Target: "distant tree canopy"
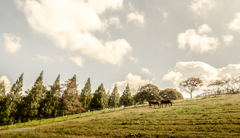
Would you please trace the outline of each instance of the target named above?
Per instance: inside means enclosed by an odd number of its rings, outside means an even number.
[[[170,88],[166,88],[166,89],[160,91],[159,94],[159,98],[162,99],[167,99],[171,100],[184,99],[183,95],[175,89]]]
[[[158,87],[152,84],[148,84],[144,86],[143,86],[139,89],[137,93],[134,97],[134,103],[140,103],[149,102],[151,100],[159,100],[159,93],[160,91]]]

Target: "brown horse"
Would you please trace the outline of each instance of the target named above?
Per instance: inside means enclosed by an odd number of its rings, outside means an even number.
[[[166,104],[165,108],[169,103],[169,107],[170,107],[170,103],[172,107],[172,102],[169,100],[161,100],[160,108],[162,104],[162,108],[164,103],[165,104]]]
[[[159,102],[155,100],[151,100],[150,102],[149,100],[149,106],[150,108],[152,103],[153,104],[155,108],[156,103],[159,107]]]

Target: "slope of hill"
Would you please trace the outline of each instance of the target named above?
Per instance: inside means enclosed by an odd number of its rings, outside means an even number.
[[[150,108],[146,105],[142,107],[132,108],[105,113],[100,113],[92,116],[80,117],[76,119],[39,125],[29,126],[27,127],[35,128],[35,131],[20,131],[0,130],[0,137],[77,137],[152,137],[223,137],[240,137],[240,93],[235,95],[223,95],[183,100],[174,101],[173,106],[164,108]]]

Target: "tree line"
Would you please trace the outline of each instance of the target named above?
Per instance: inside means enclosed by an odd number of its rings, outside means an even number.
[[[176,100],[180,99],[184,99],[183,95],[178,91],[175,89],[169,88],[163,89],[165,90],[160,90],[156,85],[150,84],[148,84],[143,86],[138,89],[136,94],[134,95],[133,96],[134,104],[141,104],[145,102],[147,102],[151,100],[155,100],[159,101],[163,99]]]
[[[110,90],[106,93],[103,83],[92,94],[91,83],[90,77],[87,81],[84,87],[81,92],[78,90],[78,86],[76,78],[76,75],[64,82],[64,84],[60,84],[60,76],[59,74],[54,83],[48,87],[43,84],[43,71],[42,71],[32,87],[32,88],[22,92],[23,82],[23,73],[12,86],[10,92],[6,93],[4,81],[0,82],[0,124],[2,125],[18,123],[22,122],[26,122],[30,120],[45,118],[54,118],[61,115],[68,114],[76,114],[87,110],[96,109],[102,109],[112,107],[117,107],[121,105],[128,106],[133,104],[133,102],[129,85],[127,85],[121,97],[120,96],[116,85],[110,94]]]
[[[211,81],[210,82],[207,86],[203,88],[203,82],[200,78],[190,77],[180,82],[179,87],[181,91],[184,91],[190,94],[190,95],[192,99],[192,94],[197,91],[200,90],[204,93],[201,94],[196,96],[197,97],[209,95],[213,95],[228,94],[235,94],[240,93],[240,75],[238,76],[224,77],[226,78],[218,79]],[[201,90],[202,87],[203,89]]]
[[[83,89],[79,92],[77,83],[76,74],[71,78],[67,80],[62,84],[60,84],[60,76],[59,74],[54,83],[48,87],[43,84],[43,71],[42,71],[32,87],[24,92],[22,91],[23,83],[23,73],[11,87],[10,92],[6,93],[4,81],[0,82],[0,124],[10,124],[22,122],[26,122],[30,120],[45,118],[54,118],[61,115],[72,114],[76,114],[84,111],[96,109],[102,109],[123,106],[130,106],[134,104],[141,104],[148,101],[153,100],[169,99],[172,100],[183,99],[183,95],[175,89],[169,88],[161,90],[156,86],[152,84],[148,84],[143,86],[138,89],[136,94],[132,95],[130,88],[128,83],[126,87],[121,96],[119,94],[118,89],[116,84],[110,94],[110,90],[106,91],[102,82],[93,94],[91,87],[91,81],[89,77]],[[225,79],[212,81],[203,91],[206,93],[222,94],[227,93],[231,93],[231,94],[240,92],[240,76],[232,77]],[[192,94],[198,90],[203,86],[203,81],[199,78],[190,77],[180,82],[179,87],[181,91],[189,92],[192,99]]]

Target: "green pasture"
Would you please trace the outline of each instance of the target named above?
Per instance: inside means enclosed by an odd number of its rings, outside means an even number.
[[[55,138],[64,137],[165,137],[204,137],[240,137],[240,94],[233,95],[218,95],[198,98],[172,101],[175,103],[170,108],[169,106],[162,108],[155,107],[149,108],[148,104],[134,107],[121,108],[98,111],[87,113],[71,115],[71,116],[58,117],[54,119],[50,119],[36,120],[35,121],[0,127],[0,137],[28,137],[30,138],[39,137],[43,138],[48,137],[57,137]],[[35,128],[35,131],[10,131],[9,128]]]

